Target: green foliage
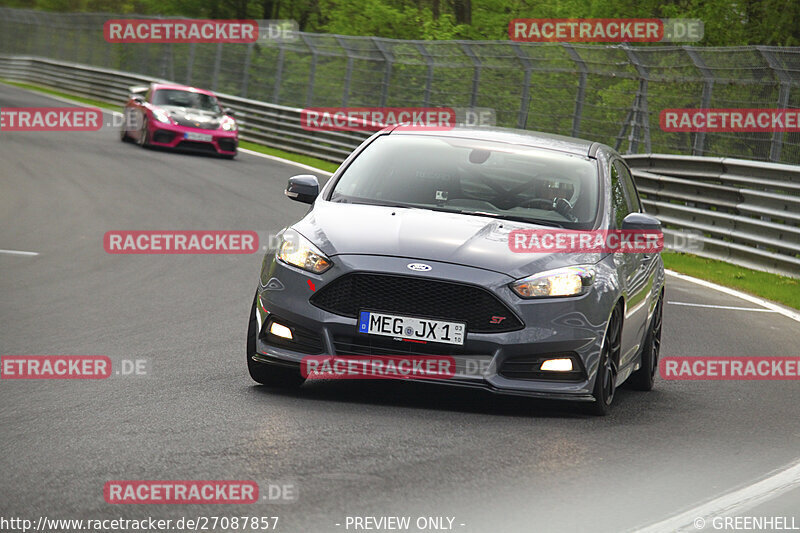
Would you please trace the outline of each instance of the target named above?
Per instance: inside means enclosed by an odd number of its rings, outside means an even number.
[[[516,18],[609,18],[618,17],[699,18],[705,22],[705,37],[700,45],[719,46],[760,44],[782,46],[800,46],[800,3],[796,0],[551,0],[547,1],[531,0],[0,0],[0,6],[29,7],[47,11],[133,13],[148,15],[177,15],[196,18],[279,18],[297,20],[303,31],[409,39],[447,40],[451,39],[506,40],[509,20]],[[459,13],[470,13],[470,24],[459,23]]]

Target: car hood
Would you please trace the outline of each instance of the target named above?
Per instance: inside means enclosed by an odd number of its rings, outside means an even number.
[[[292,227],[310,240],[329,256],[348,254],[381,255],[458,264],[480,268],[505,274],[516,279],[541,271],[579,264],[594,264],[602,258],[598,253],[515,253],[508,248],[508,236],[514,229],[545,229],[549,227],[484,217],[420,209],[337,203],[318,201],[310,212],[299,222]]]
[[[220,125],[220,121],[224,115],[222,113],[209,111],[200,109],[175,106],[157,106],[163,110],[178,124],[182,126],[205,129],[218,129]]]

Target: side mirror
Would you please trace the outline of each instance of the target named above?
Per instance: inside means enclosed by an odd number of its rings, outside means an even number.
[[[140,94],[135,94],[131,96],[131,100],[132,100],[137,103],[141,104],[145,103],[145,101],[144,97]]]
[[[223,110],[224,115],[235,116],[236,113],[233,109],[228,107],[224,107]]]
[[[659,220],[650,215],[642,213],[629,213],[623,220],[621,229],[627,230],[661,231],[661,224]]]
[[[285,195],[293,200],[309,204],[313,203],[319,193],[319,184],[315,175],[298,175],[289,178],[286,190]]]

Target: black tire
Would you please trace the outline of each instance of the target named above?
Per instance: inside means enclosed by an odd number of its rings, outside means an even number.
[[[140,132],[138,142],[137,140],[138,145],[145,148],[149,146],[149,135],[147,125],[148,127],[148,122],[145,117],[142,122],[142,127]]]
[[[124,123],[120,130],[120,137],[122,142],[128,142],[131,140],[127,132],[127,130],[125,125]]]
[[[660,354],[663,308],[663,292],[656,305],[650,327],[644,343],[641,358],[641,365],[639,370],[632,374],[628,381],[632,389],[643,391],[649,391],[653,389]]]
[[[297,388],[303,384],[305,380],[297,369],[280,366],[276,364],[262,363],[251,359],[256,352],[256,338],[258,334],[258,328],[255,314],[257,302],[256,303],[257,293],[251,307],[247,338],[247,364],[250,376],[255,381],[263,385],[279,388],[292,389]]]
[[[596,416],[604,416],[609,414],[615,392],[621,343],[622,313],[621,306],[617,305],[611,315],[601,350],[601,354],[594,386],[593,394],[595,401],[586,406],[588,412]]]

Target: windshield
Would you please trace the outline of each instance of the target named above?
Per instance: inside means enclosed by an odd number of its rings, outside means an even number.
[[[215,97],[207,94],[177,89],[160,89],[154,92],[152,103],[158,106],[172,106],[198,109],[213,112],[220,112],[221,110]]]
[[[422,208],[480,215],[576,229],[592,229],[598,206],[598,179],[596,162],[587,158],[523,146],[469,139],[415,135],[386,135],[375,140],[352,162],[335,185],[330,198],[334,202],[367,203]]]

